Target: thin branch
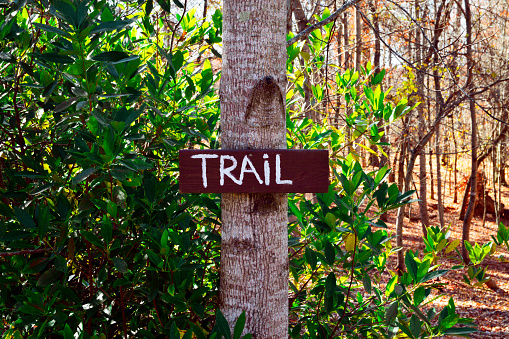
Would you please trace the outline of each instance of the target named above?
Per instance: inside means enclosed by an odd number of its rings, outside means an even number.
[[[346,11],[347,9],[361,1],[362,0],[352,0],[344,4],[327,18],[317,23],[310,26],[286,42],[286,46],[288,47],[299,41],[307,38],[313,31],[322,27],[333,21],[335,21],[339,15]]]
[[[51,251],[51,248],[44,248],[42,249],[38,249],[26,250],[7,252],[2,252],[0,253],[0,257],[6,257],[19,255],[32,254],[42,253]]]

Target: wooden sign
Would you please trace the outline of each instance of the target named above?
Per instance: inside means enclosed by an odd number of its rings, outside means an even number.
[[[329,177],[329,162],[327,150],[284,150],[273,149],[269,150],[179,150],[180,174],[180,192],[186,193],[328,193]]]

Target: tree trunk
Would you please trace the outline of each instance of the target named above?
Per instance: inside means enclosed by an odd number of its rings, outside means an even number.
[[[348,17],[348,11],[345,11],[343,15],[342,21],[343,33],[344,58],[344,69],[348,69],[350,66],[350,61],[349,42],[349,38]]]
[[[457,174],[458,170],[457,166],[458,158],[458,151],[456,135],[456,132],[453,128],[452,134],[454,146],[454,192],[453,203],[457,203],[458,199],[458,189]],[[451,124],[452,127],[455,124]]]
[[[286,149],[285,104],[286,70],[286,0],[254,0],[250,1],[230,0],[223,3],[223,55],[222,76],[220,88],[221,102],[221,140],[223,149],[256,149],[265,148]],[[288,265],[287,194],[222,194],[221,206],[222,210],[221,265],[220,280],[220,308],[232,329],[241,312],[246,311],[246,323],[244,333],[251,333],[254,338],[288,338]]]
[[[444,227],[445,222],[444,219],[444,212],[443,199],[442,186],[441,165],[440,161],[441,157],[440,138],[440,126],[437,127],[435,138],[436,142],[435,148],[436,162],[437,173],[436,177],[437,185],[437,206],[440,224],[441,227]]]
[[[426,228],[430,226],[429,221],[429,216],[427,206],[427,181],[426,160],[426,156],[423,148],[419,155],[419,180],[420,186],[419,190],[420,194],[419,205],[423,235],[427,237],[427,232]],[[419,70],[416,75],[417,93],[419,101],[424,101],[424,74],[423,70],[424,66],[421,62],[421,53],[422,49],[421,32],[419,26],[416,29],[416,52],[415,50],[416,60],[420,65]],[[426,126],[424,114],[424,107],[422,103],[417,107],[419,126],[419,138],[422,138],[426,132]],[[418,20],[421,18],[419,5],[419,0],[415,0],[415,15]]]
[[[444,104],[441,87],[441,75],[439,72],[440,59],[438,54],[440,33],[442,18],[441,20],[444,3],[442,2],[439,9],[436,14],[435,21],[435,32],[433,42],[433,65],[434,63],[433,72],[434,86],[436,102],[436,113],[437,117],[440,117],[445,109]],[[444,225],[444,215],[442,189],[442,182],[440,158],[441,151],[440,144],[440,124],[436,126],[435,137],[436,142],[435,146],[436,166],[437,170],[436,174],[437,188],[437,206],[440,224],[442,228]],[[443,15],[447,18],[447,13]]]
[[[362,56],[362,31],[361,14],[359,9],[355,7],[355,62],[355,69],[356,71],[360,71],[361,60]]]
[[[406,156],[407,150],[408,126],[409,114],[404,117],[404,124],[403,135],[405,136],[401,142],[401,150],[399,153],[398,171],[397,184],[401,191],[404,192],[409,188],[411,177],[411,169],[407,174],[405,178],[404,173],[404,160]],[[403,247],[403,220],[405,212],[406,204],[398,209],[397,219],[396,226],[396,247]],[[401,257],[398,255],[398,267],[402,272],[405,266],[404,261],[404,256],[402,255]],[[408,163],[408,168],[413,168],[413,164]],[[402,252],[403,251],[399,251],[398,254]]]
[[[471,97],[469,103],[472,135],[471,138],[471,160],[470,193],[470,198],[462,228],[462,255],[465,262],[470,262],[467,249],[466,250],[465,242],[469,240],[470,231],[472,218],[473,216],[477,191],[477,170],[478,166],[477,151],[477,126],[475,108],[475,104]],[[467,70],[468,74],[467,79],[467,90],[471,96],[473,84],[472,79],[473,73],[472,50],[472,35],[471,12],[469,0],[464,0],[465,7],[466,31],[466,35],[467,49],[466,53],[467,63]]]
[[[286,32],[287,36],[288,34],[292,29],[292,23],[293,25],[292,16],[293,12],[292,8],[294,3],[294,0],[286,0],[287,4],[287,8],[286,25]]]
[[[304,108],[305,116],[311,120],[315,121],[315,115],[311,107],[311,101],[313,97],[311,86],[311,80],[306,69],[303,73],[304,77],[303,87],[304,93]],[[294,14],[297,25],[298,32],[301,32],[307,28],[310,21],[307,17],[304,11],[302,4],[300,0],[292,0],[294,1],[292,9]],[[303,52],[309,54],[310,54],[310,50],[307,42],[303,47]],[[303,57],[299,57],[304,69],[305,61]]]
[[[381,45],[379,35],[379,21],[376,4],[375,4],[374,0],[370,0],[368,3],[372,17],[372,23],[374,32],[373,37],[375,41],[374,46],[373,69],[375,70],[373,74],[376,75],[380,72]],[[382,163],[386,163],[387,159],[382,159],[386,156],[380,153],[380,156],[370,153],[370,165],[379,167],[383,167]],[[377,147],[372,144],[371,149],[377,154]],[[385,134],[381,138],[380,142],[387,142]],[[378,126],[379,130],[383,129],[383,124],[381,120]]]

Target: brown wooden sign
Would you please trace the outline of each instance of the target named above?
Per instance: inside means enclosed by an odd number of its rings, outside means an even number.
[[[282,150],[273,149],[269,150],[179,150],[180,174],[180,192],[186,193],[328,193],[329,177],[329,163],[327,150]]]

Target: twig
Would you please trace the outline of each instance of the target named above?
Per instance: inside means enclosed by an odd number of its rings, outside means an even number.
[[[40,253],[49,252],[52,250],[49,248],[42,248],[44,249],[40,249],[24,250],[20,251],[6,252],[0,253],[0,257],[6,257],[18,255],[35,254]]]
[[[310,26],[286,42],[286,46],[288,47],[301,40],[303,40],[309,36],[313,31],[322,27],[331,22],[336,20],[336,18],[350,7],[356,4],[362,0],[352,0],[344,4],[327,18],[317,23]]]

